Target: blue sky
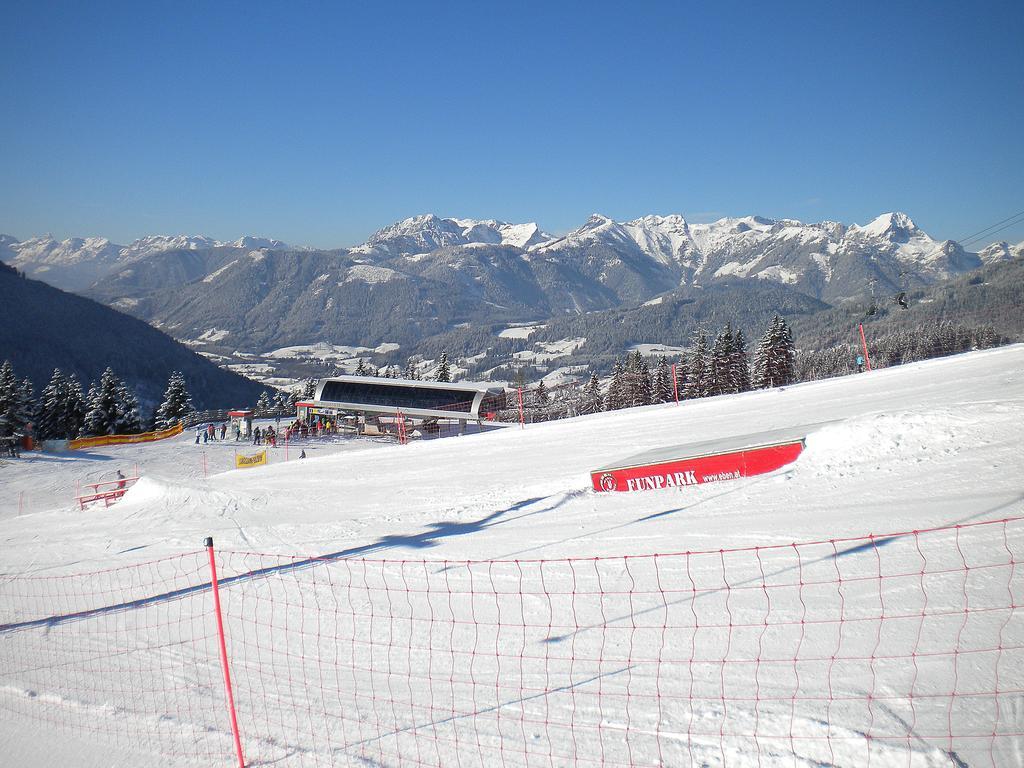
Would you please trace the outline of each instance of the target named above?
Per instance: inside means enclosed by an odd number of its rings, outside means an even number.
[[[1017,3],[510,3],[499,4],[361,3],[6,3],[2,12],[0,158],[0,231],[24,238],[36,234],[101,235],[122,243],[144,234],[264,235],[321,247],[357,244],[378,227],[417,213],[537,222],[554,233],[577,227],[594,211],[622,220],[649,213],[682,213],[695,220],[747,214],[864,223],[883,211],[904,210],[933,236],[961,238],[1024,209],[1024,7]],[[1024,222],[995,237],[1024,240]]]

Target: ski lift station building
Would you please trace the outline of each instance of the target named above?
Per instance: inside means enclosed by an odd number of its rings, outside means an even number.
[[[427,423],[445,420],[458,421],[461,432],[469,421],[493,422],[498,411],[506,407],[506,394],[504,388],[488,382],[459,382],[455,383],[347,375],[320,379],[316,387],[314,400],[297,403],[298,417],[302,420],[312,417],[334,418],[346,414],[354,414],[363,418],[399,415],[419,419]]]

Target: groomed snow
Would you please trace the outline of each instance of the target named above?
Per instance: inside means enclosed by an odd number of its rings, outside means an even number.
[[[544,324],[532,324],[534,325],[514,326],[504,329],[498,334],[499,338],[503,338],[526,339],[537,330],[546,327]]]
[[[884,530],[895,525],[940,525],[987,508],[989,500],[1004,499],[999,515],[1024,511],[1018,496],[1024,488],[1024,464],[1020,428],[1024,421],[1024,344],[777,389],[599,414],[482,435],[345,454],[303,463],[216,474],[199,484],[233,494],[232,523],[223,520],[224,509],[193,509],[194,526],[129,497],[117,506],[83,515],[70,502],[81,467],[91,466],[90,478],[139,465],[142,474],[176,487],[178,470],[199,461],[190,435],[147,446],[110,447],[60,456],[26,454],[32,458],[0,464],[4,493],[0,501],[0,557],[9,571],[34,564],[132,562],[109,554],[114,547],[143,545],[162,554],[192,548],[204,531],[224,537],[224,546],[260,543],[281,551],[314,550],[317,542],[357,536],[359,531],[409,530],[431,520],[470,517],[530,497],[569,494],[556,516],[520,526],[510,523],[469,541],[439,541],[444,556],[460,557],[471,549],[476,557],[494,557],[520,543],[552,556],[650,551],[680,540],[727,546]],[[589,470],[648,448],[838,420],[836,445],[857,443],[864,449],[818,456],[812,446],[792,469],[769,477],[646,495],[593,496],[589,492]],[[682,503],[702,509],[699,519],[687,514],[609,537],[599,533],[600,523]],[[416,489],[403,503],[400,515],[382,528],[375,514],[391,505],[395,487]],[[18,516],[18,493],[30,495],[37,514]],[[492,469],[498,464],[515,467],[515,483]],[[556,544],[562,531],[580,529],[573,543]],[[842,474],[821,473],[822,462],[845,466]],[[347,499],[343,510],[329,501],[340,495]],[[45,542],[34,535],[43,526],[50,532]],[[744,512],[750,504],[760,511],[753,517]],[[49,506],[37,500],[49,494]]]
[[[514,353],[513,358],[519,362],[545,363],[558,358],[568,356],[585,344],[587,338],[577,337],[548,342],[539,342],[535,343],[536,350],[525,350]]]
[[[917,529],[1024,515],[1024,455],[1020,441],[1024,414],[1024,344],[785,388],[607,413],[440,441],[348,450],[332,455],[202,476],[196,470],[202,450],[190,435],[153,446],[110,447],[69,458],[44,455],[0,466],[5,491],[0,510],[0,555],[7,573],[82,573],[196,550],[209,534],[221,549],[312,555],[365,546],[373,556],[400,560],[519,559],[637,555],[789,543]],[[597,494],[590,490],[589,471],[644,450],[824,422],[796,463],[767,475],[722,483],[635,494]],[[830,720],[793,718],[786,704],[775,712],[762,704],[761,728],[797,724],[798,737],[835,735],[836,755],[811,758],[780,736],[780,752],[763,753],[753,745],[727,752],[729,766],[764,763],[858,765],[865,752],[842,749],[863,739],[837,708]],[[30,768],[56,764],[139,765],[128,746],[101,751],[58,737],[34,720],[14,718],[0,726],[6,753]],[[70,503],[76,477],[107,475],[138,462],[144,479],[116,506],[82,513]],[[263,706],[273,708],[274,731],[260,734],[282,765],[310,765],[316,744],[301,742],[293,760],[285,749],[307,726],[293,721],[289,703],[267,690]],[[909,738],[872,744],[873,765],[949,765],[944,739]],[[991,755],[997,765],[1020,765],[1020,744],[1002,738]],[[1022,686],[1018,657],[1006,653],[1001,671],[1004,689]],[[990,764],[988,737],[957,757],[961,764]],[[697,744],[694,754],[709,765],[719,764],[718,738]],[[730,701],[732,724],[752,723],[759,710]],[[501,738],[511,764],[523,764],[517,732]],[[921,567],[911,547],[886,549],[886,563],[905,555],[908,570]],[[21,491],[49,498],[20,516],[16,509]],[[1019,731],[1020,711],[1014,702],[1003,713],[1002,729]],[[961,708],[949,716],[959,731],[973,726],[973,711]],[[61,708],[61,699],[38,690],[35,706]],[[279,680],[302,667],[296,657],[283,657]],[[850,678],[836,692],[862,694],[863,679]],[[753,647],[734,646],[727,652],[752,656],[759,650],[754,632]],[[658,754],[632,754],[636,762],[655,765]],[[630,717],[647,718],[644,700],[637,700]],[[712,725],[722,713],[711,708],[700,714]],[[678,731],[663,735],[674,750],[680,745]],[[0,687],[0,701],[24,692]],[[945,705],[932,721],[946,727]],[[621,723],[605,723],[621,740]],[[918,711],[929,718],[929,702],[921,700]],[[992,589],[1006,593],[1005,575]],[[680,694],[669,678],[665,694]],[[1019,531],[1009,545],[1020,551]],[[442,763],[458,764],[450,751]],[[569,714],[551,709],[564,722]]]
[[[359,281],[372,284],[388,282],[401,277],[400,273],[388,268],[370,265],[359,264],[350,268],[346,277],[344,283]]]
[[[642,343],[629,346],[629,351],[640,351],[642,356],[647,357],[656,355],[663,356],[677,356],[686,352],[688,348],[661,344]]]

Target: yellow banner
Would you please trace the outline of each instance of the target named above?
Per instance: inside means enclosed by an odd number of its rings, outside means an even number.
[[[236,454],[236,468],[244,468],[267,464],[267,452],[264,450],[260,452],[252,455],[244,455]]]
[[[165,430],[129,435],[104,435],[70,440],[68,444],[69,449],[79,449],[110,445],[129,444],[151,442],[168,438],[182,433],[183,429],[182,422],[175,426]]]

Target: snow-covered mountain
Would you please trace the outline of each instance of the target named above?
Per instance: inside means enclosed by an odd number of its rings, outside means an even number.
[[[557,238],[545,233],[535,225],[445,218],[429,215],[412,217],[380,230],[353,251],[383,261],[397,258],[406,263],[440,258],[457,263],[459,249],[504,246],[517,247],[526,261],[547,263],[578,272],[628,303],[682,285],[702,285],[725,278],[755,278],[784,284],[820,299],[835,301],[873,291],[895,291],[933,284],[994,261],[1020,258],[1021,245],[993,244],[980,253],[969,252],[954,241],[938,241],[920,229],[906,213],[890,211],[863,225],[827,221],[816,223],[758,217],[725,218],[709,223],[688,223],[682,215],[648,216],[622,223],[597,213],[579,228]],[[578,307],[590,306],[585,300]]]
[[[978,257],[983,263],[988,264],[1024,258],[1024,241],[1015,245],[1011,245],[1005,241],[1001,241],[988,246],[978,253]]]
[[[533,271],[555,273],[562,279],[594,284],[571,286],[562,303],[575,312],[610,304],[642,301],[678,286],[701,285],[728,278],[754,278],[784,284],[818,299],[833,302],[875,290],[886,292],[929,285],[990,263],[1021,258],[1024,244],[993,243],[975,254],[954,241],[933,239],[905,213],[890,211],[863,225],[827,221],[815,223],[750,216],[693,224],[680,215],[650,215],[622,223],[596,213],[577,229],[557,238],[535,224],[417,215],[380,229],[360,245],[347,251],[354,259],[400,272],[418,272],[440,264],[457,270],[459,264],[471,263],[486,273],[488,258],[505,270],[510,252],[532,265]],[[202,236],[145,236],[124,247],[103,238],[71,238],[59,241],[49,235],[24,241],[0,234],[0,259],[33,276],[65,289],[83,290],[133,263],[167,251],[207,252],[211,249],[286,250],[290,246],[278,240],[247,235],[229,243]]]
[[[377,231],[363,245],[355,247],[354,251],[368,253],[381,252],[395,256],[415,256],[429,253],[443,247],[477,244],[510,245],[521,248],[530,248],[551,240],[552,236],[545,233],[534,223],[514,224],[493,220],[484,220],[441,218],[432,213],[408,218]]]
[[[333,250],[287,250],[281,242],[246,237],[227,244],[207,238],[148,237],[123,247],[99,238],[58,241],[49,237],[20,242],[0,237],[0,255],[19,269],[58,285],[85,290],[89,296],[133,314],[188,341],[201,338],[212,329],[227,333],[236,348],[268,349],[322,339],[372,347],[387,340],[410,344],[453,329],[635,307],[672,294],[691,301],[695,291],[724,288],[731,302],[818,307],[873,293],[880,298],[931,285],[985,265],[1022,258],[1024,244],[996,243],[975,254],[955,242],[934,240],[903,213],[891,212],[862,225],[827,221],[816,223],[751,216],[690,223],[682,215],[646,216],[623,223],[595,213],[579,228],[556,238],[536,225],[421,215],[384,227],[356,248]]]
[[[233,242],[224,242],[205,236],[175,236],[153,235],[140,238],[127,245],[114,244],[105,238],[70,238],[60,241],[48,234],[22,241],[8,235],[0,235],[0,259],[31,276],[66,290],[83,290],[113,271],[158,253],[174,250],[197,251],[226,246],[250,249],[287,249],[288,245],[278,240],[259,237],[244,236]]]

